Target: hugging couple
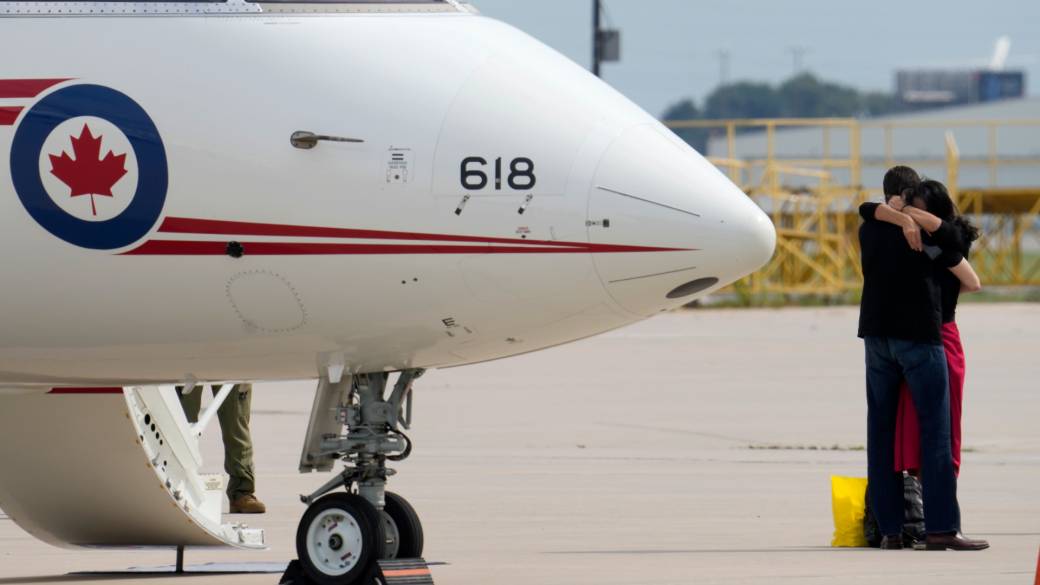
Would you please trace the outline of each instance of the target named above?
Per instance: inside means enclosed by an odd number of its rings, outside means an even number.
[[[955,318],[956,306],[961,292],[976,292],[982,287],[968,260],[971,244],[980,237],[977,229],[957,210],[945,186],[936,181],[922,180],[912,168],[901,166],[890,169],[884,179],[885,204],[865,203],[859,208],[864,221],[859,234],[864,282],[858,334],[865,341],[868,414],[868,496],[882,536],[881,549],[903,549],[904,497],[904,470],[920,478],[923,492],[926,537],[914,547],[927,550],[981,550],[989,547],[987,541],[965,538],[961,533],[957,488],[961,446],[961,413],[965,368],[964,354]]]

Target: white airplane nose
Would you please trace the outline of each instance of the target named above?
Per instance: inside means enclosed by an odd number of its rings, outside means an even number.
[[[738,246],[746,268],[747,274],[753,273],[767,264],[774,256],[777,240],[777,236],[775,227],[767,214],[742,192],[738,193],[751,204],[751,208],[745,213],[746,217],[734,226],[739,235]]]
[[[595,176],[589,207],[589,238],[594,243],[643,247],[641,251],[596,254],[595,262],[605,288],[617,303],[634,314],[647,315],[688,303],[761,268],[772,256],[776,242],[775,230],[767,215],[713,165],[664,128],[647,124],[628,129],[606,150]]]

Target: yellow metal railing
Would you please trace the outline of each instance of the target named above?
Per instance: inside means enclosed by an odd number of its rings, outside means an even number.
[[[752,296],[805,294],[836,296],[859,290],[862,280],[858,256],[858,204],[881,195],[881,185],[863,185],[865,170],[877,173],[899,163],[923,170],[944,172],[947,186],[963,212],[971,215],[983,232],[972,259],[986,285],[1040,285],[1040,235],[1036,227],[1040,218],[1040,156],[1012,156],[1001,150],[1000,139],[1002,131],[1040,129],[1040,119],[867,121],[839,118],[819,119],[701,120],[667,122],[672,129],[703,129],[711,131],[716,145],[724,144],[725,155],[708,157],[771,215],[778,232],[777,252],[769,266],[735,286],[735,290]],[[900,157],[896,154],[897,132],[907,129],[932,129],[945,131],[940,138],[945,156]],[[819,128],[818,156],[790,155],[777,145],[783,130]],[[954,132],[985,132],[986,148],[982,156],[963,158]],[[1035,185],[1002,189],[998,184],[1002,169],[1035,170]],[[882,149],[872,157],[863,156],[863,132],[881,132]],[[757,131],[759,137],[757,153],[741,153],[741,138]],[[986,178],[980,184],[966,185],[964,170]]]

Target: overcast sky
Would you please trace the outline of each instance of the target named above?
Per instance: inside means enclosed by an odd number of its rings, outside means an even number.
[[[700,101],[720,82],[720,51],[729,53],[729,80],[780,81],[790,76],[794,68],[793,47],[804,48],[804,68],[824,78],[864,89],[892,91],[896,68],[964,68],[988,64],[996,38],[1006,34],[1013,40],[1008,67],[1025,69],[1030,96],[1040,94],[1040,0],[604,0],[611,25],[622,30],[622,63],[604,65],[604,78],[654,115],[660,115],[667,106],[686,96]],[[591,52],[591,0],[472,0],[482,13],[513,24],[587,67]]]

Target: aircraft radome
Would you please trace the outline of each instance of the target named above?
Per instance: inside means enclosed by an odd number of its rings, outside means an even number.
[[[0,242],[6,250],[0,304],[0,470],[0,506],[14,521],[40,539],[62,546],[263,546],[262,532],[221,522],[221,477],[201,475],[197,438],[215,406],[191,426],[179,408],[174,386],[258,380],[318,379],[318,389],[299,469],[328,472],[340,458],[346,469],[310,496],[296,544],[304,572],[314,582],[344,584],[368,580],[377,558],[421,556],[421,523],[405,500],[386,491],[387,461],[409,454],[411,383],[426,369],[469,364],[539,350],[605,332],[688,303],[759,269],[773,254],[776,233],[766,215],[716,168],[644,111],[569,60],[531,38],[454,0],[271,3],[227,2],[0,2],[0,46],[8,56],[0,76]],[[68,475],[77,477],[77,506],[60,506],[58,493]]]

